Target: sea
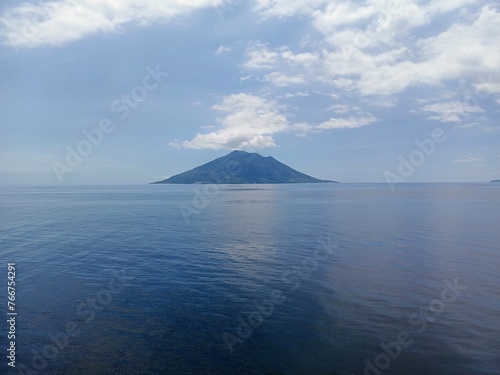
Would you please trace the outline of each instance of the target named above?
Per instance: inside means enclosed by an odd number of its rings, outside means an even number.
[[[314,375],[499,375],[500,367],[500,184],[409,184],[398,184],[393,191],[385,184],[178,185],[110,186],[0,186],[0,307],[3,317],[0,327],[0,374],[79,374]],[[8,289],[8,281],[15,281],[14,289]],[[13,327],[15,339],[7,338]],[[10,357],[14,341],[14,364]],[[8,274],[9,263],[16,275]]]

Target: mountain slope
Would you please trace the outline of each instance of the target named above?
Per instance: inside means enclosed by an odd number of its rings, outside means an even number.
[[[197,183],[210,184],[257,184],[272,183],[315,183],[334,182],[336,181],[320,180],[297,171],[291,168],[271,157],[264,157],[256,153],[250,153],[242,151],[234,151],[229,154],[224,156],[196,168],[174,176],[162,181],[155,182],[154,184],[193,184]]]

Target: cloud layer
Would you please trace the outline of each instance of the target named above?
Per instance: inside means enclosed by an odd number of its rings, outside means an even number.
[[[229,55],[237,61],[241,76],[234,79],[242,84],[254,84],[251,89],[243,89],[236,86],[229,92],[214,94],[223,99],[211,109],[220,116],[213,131],[199,133],[190,140],[172,142],[170,146],[201,149],[276,147],[276,134],[288,132],[304,136],[309,133],[359,128],[381,121],[380,109],[395,108],[401,97],[415,105],[407,114],[438,123],[471,124],[491,123],[491,114],[482,103],[471,102],[465,92],[481,92],[484,97],[500,104],[500,14],[498,4],[477,0],[368,0],[357,2],[342,0],[255,0],[249,16],[254,24],[294,21],[304,26],[302,38],[293,45],[282,42],[283,38],[273,37],[268,40],[239,40],[234,43],[218,40],[211,51],[213,59],[222,60]],[[243,7],[240,3],[223,0],[65,0],[33,4],[26,3],[6,10],[0,15],[0,36],[3,43],[16,48],[33,48],[43,46],[61,46],[91,35],[124,30],[131,24],[165,23],[198,10]],[[305,120],[294,121],[303,106],[312,105],[312,95],[328,97],[321,114]]]
[[[171,147],[202,149],[259,149],[276,147],[274,134],[290,131],[297,131],[302,137],[307,133],[316,133],[333,129],[359,128],[376,122],[376,118],[370,114],[357,116],[353,115],[346,118],[332,118],[327,121],[314,125],[303,123],[291,123],[283,112],[283,108],[275,101],[244,93],[230,95],[224,98],[221,103],[211,108],[225,115],[218,119],[219,129],[208,133],[199,133],[191,140],[170,143]]]
[[[13,47],[35,47],[43,45],[62,45],[96,33],[115,31],[129,23],[147,24],[154,22],[165,22],[186,14],[198,9],[218,6],[224,2],[223,0],[169,0],[163,1],[143,0],[65,0],[32,4],[26,3],[6,11],[0,16],[0,36],[3,44],[7,44]]]
[[[289,127],[288,121],[284,115],[280,113],[277,103],[273,101],[269,101],[256,96],[241,93],[226,96],[220,104],[213,106],[214,109],[226,115],[218,120],[219,124],[221,128],[217,131],[203,134],[197,134],[195,138],[190,141],[185,141],[181,143],[175,142],[170,146],[200,149],[243,149],[250,148],[255,149],[272,147],[276,146],[272,135],[287,130]]]
[[[445,30],[434,29],[436,34],[419,37],[422,27],[430,24],[438,16],[478,1],[462,0],[446,2],[431,1],[423,5],[419,2],[406,0],[399,2],[377,1],[366,1],[361,5],[343,1],[317,2],[322,6],[315,10],[297,4],[296,14],[308,13],[312,23],[324,38],[319,48],[296,52],[283,45],[274,49],[261,42],[250,45],[247,51],[248,59],[244,67],[254,70],[276,70],[265,77],[275,76],[286,70],[291,77],[302,77],[289,83],[301,83],[306,79],[312,81],[330,82],[337,89],[355,92],[361,95],[391,95],[399,93],[413,86],[438,86],[447,80],[466,79],[476,81],[480,75],[496,74],[500,66],[500,11],[491,5],[482,6],[477,13],[451,25]],[[260,1],[257,8],[266,16],[277,15],[282,17],[291,16],[291,10],[281,0],[269,1]],[[283,84],[283,80],[266,80],[279,86]]]

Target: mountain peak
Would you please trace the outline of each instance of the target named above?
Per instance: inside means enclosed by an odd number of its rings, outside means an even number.
[[[336,181],[320,180],[297,171],[289,167],[270,156],[264,157],[257,153],[251,153],[239,150],[235,150],[227,155],[185,172],[174,176],[162,181],[155,182],[155,184],[218,184],[222,183],[227,184],[259,184],[290,183],[317,183],[334,182]]]
[[[247,155],[258,155],[259,157],[263,157],[259,154],[254,152],[249,152],[241,150],[235,150],[233,151],[227,155],[225,156],[236,155],[244,156]]]

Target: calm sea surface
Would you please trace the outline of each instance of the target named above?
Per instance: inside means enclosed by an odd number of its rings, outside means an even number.
[[[7,261],[17,263],[16,370],[7,367],[7,325],[5,314],[0,325],[1,374],[181,374],[344,375],[379,374],[500,375],[500,184],[400,184],[394,193],[385,184],[301,184],[297,185],[181,186],[157,185],[125,187],[0,187],[0,253],[1,311],[6,312]]]

